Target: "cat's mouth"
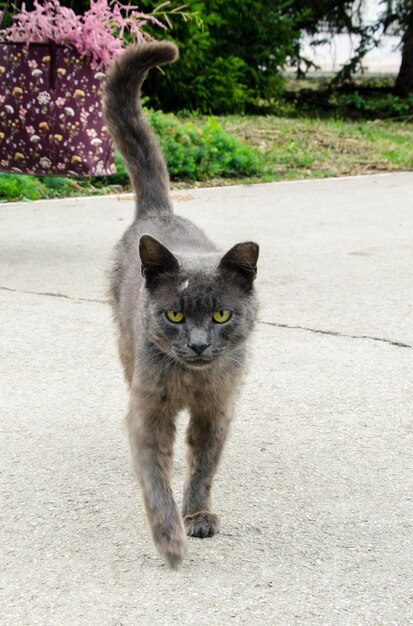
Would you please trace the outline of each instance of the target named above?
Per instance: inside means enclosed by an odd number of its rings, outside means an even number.
[[[209,360],[203,359],[197,359],[193,360],[190,360],[185,362],[186,365],[197,369],[208,367],[210,365],[211,365],[212,361],[210,358]]]
[[[196,369],[206,368],[206,367],[210,366],[214,359],[210,357],[188,357],[181,355],[176,355],[179,362],[188,367]]]

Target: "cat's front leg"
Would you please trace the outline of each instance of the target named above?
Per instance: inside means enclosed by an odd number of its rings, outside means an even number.
[[[170,484],[170,477],[172,466],[172,458],[175,429],[174,417],[165,406],[158,406],[146,398],[138,398],[135,394],[132,398],[127,420],[130,443],[135,471],[142,488],[145,506],[154,542],[160,554],[168,563],[172,567],[176,567],[184,558],[186,551],[186,537],[181,516],[174,500]]]
[[[213,478],[216,472],[219,461],[229,429],[230,418],[226,412],[220,412],[213,414],[194,408],[191,412],[190,421],[187,432],[188,456],[188,472],[184,491],[183,510],[183,516],[185,528],[188,535],[202,538],[215,535],[219,531],[220,525],[218,516],[210,511],[210,495]]]

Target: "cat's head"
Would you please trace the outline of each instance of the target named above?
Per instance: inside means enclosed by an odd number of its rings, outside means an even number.
[[[240,243],[234,246],[223,256],[217,253],[205,254],[181,254],[176,256],[157,240],[147,234],[140,238],[139,249],[144,279],[144,290],[143,325],[147,336],[162,352],[190,367],[205,367],[224,355],[229,355],[243,343],[252,331],[257,309],[253,288],[259,249],[257,244],[250,242]]]

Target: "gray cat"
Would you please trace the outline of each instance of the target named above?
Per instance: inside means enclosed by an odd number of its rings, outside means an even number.
[[[104,101],[106,120],[114,140],[126,163],[136,194],[136,218],[117,246],[111,282],[111,298],[119,335],[119,352],[131,393],[127,422],[134,467],[142,489],[146,510],[155,544],[162,557],[173,567],[181,563],[186,551],[186,536],[207,537],[219,532],[219,519],[210,509],[210,490],[229,427],[245,361],[246,340],[251,333],[256,315],[256,302],[253,289],[259,246],[253,242],[239,243],[223,255],[198,227],[189,221],[173,214],[169,191],[168,173],[159,145],[143,116],[138,95],[149,68],[176,60],[179,51],[169,41],[131,46],[113,65],[107,77]],[[174,500],[170,484],[176,415],[184,408],[190,409],[190,420],[187,432],[188,468],[181,515]]]

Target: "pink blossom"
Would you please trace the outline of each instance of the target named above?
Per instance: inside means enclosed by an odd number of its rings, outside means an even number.
[[[58,97],[55,102],[57,106],[61,107],[62,106],[64,105],[66,101],[65,98],[61,97]]]
[[[171,25],[167,14],[178,14],[184,8],[182,7],[168,11],[164,8],[170,4],[169,0],[161,4],[150,13],[146,14],[138,10],[137,6],[123,4],[118,0],[91,0],[90,9],[81,16],[76,15],[72,9],[60,6],[59,0],[47,0],[42,3],[38,0],[34,0],[32,11],[27,11],[24,2],[20,12],[14,16],[13,26],[3,31],[6,39],[13,42],[30,43],[42,43],[52,40],[59,44],[71,46],[82,56],[90,56],[92,69],[105,70],[114,58],[122,52],[124,41],[124,34],[128,32],[134,41],[140,41],[154,39],[142,29],[149,23],[164,29]],[[38,66],[34,60],[28,62],[32,70]],[[168,25],[163,24],[155,15],[162,15]]]

